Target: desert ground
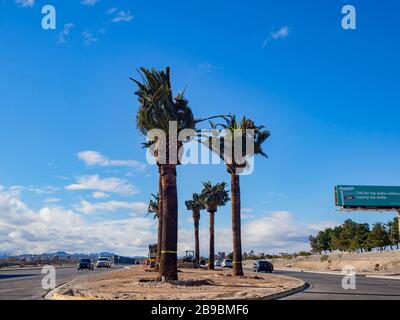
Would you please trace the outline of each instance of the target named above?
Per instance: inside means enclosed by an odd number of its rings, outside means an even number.
[[[156,281],[157,273],[144,271],[143,266],[138,266],[127,269],[119,270],[102,274],[98,274],[81,277],[72,281],[57,289],[49,298],[70,300],[83,299],[142,300],[187,300],[194,299],[198,300],[213,299],[268,299],[269,296],[304,286],[303,280],[284,276],[248,273],[243,277],[235,278],[231,276],[231,270],[219,270],[213,271],[194,269],[182,269],[179,273],[179,281],[164,283]]]

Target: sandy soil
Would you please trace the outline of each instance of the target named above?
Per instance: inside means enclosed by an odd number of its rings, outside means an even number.
[[[275,259],[274,264],[275,268],[297,268],[307,270],[315,270],[324,271],[328,270],[333,271],[341,271],[343,267],[350,265],[355,267],[356,271],[362,273],[370,273],[384,275],[400,274],[400,251],[389,251],[380,253],[376,252],[368,253],[333,253],[326,255],[315,255],[308,257],[300,257],[289,259]]]
[[[304,281],[289,277],[266,274],[257,274],[249,273],[243,277],[233,278],[230,274],[232,270],[222,271],[213,271],[189,269],[182,269],[179,273],[179,281],[171,283],[156,282],[156,273],[144,271],[142,266],[137,266],[130,269],[119,270],[106,273],[87,276],[77,279],[62,287],[57,294],[53,295],[53,299],[104,299],[137,300],[174,300],[195,299],[199,300],[210,299],[264,299],[269,295],[278,293],[302,286]]]

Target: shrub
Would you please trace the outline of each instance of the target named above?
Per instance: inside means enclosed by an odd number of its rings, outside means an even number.
[[[329,256],[327,255],[322,255],[320,259],[321,262],[324,262],[328,260],[329,258]]]

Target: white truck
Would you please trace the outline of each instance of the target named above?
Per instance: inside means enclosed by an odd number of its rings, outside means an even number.
[[[108,257],[99,257],[99,259],[98,259],[96,264],[96,268],[111,268],[112,263],[110,258]]]

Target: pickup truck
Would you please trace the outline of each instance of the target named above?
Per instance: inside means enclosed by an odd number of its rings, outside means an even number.
[[[112,265],[110,258],[108,257],[99,257],[99,258],[96,264],[96,268],[111,268],[111,263]]]

